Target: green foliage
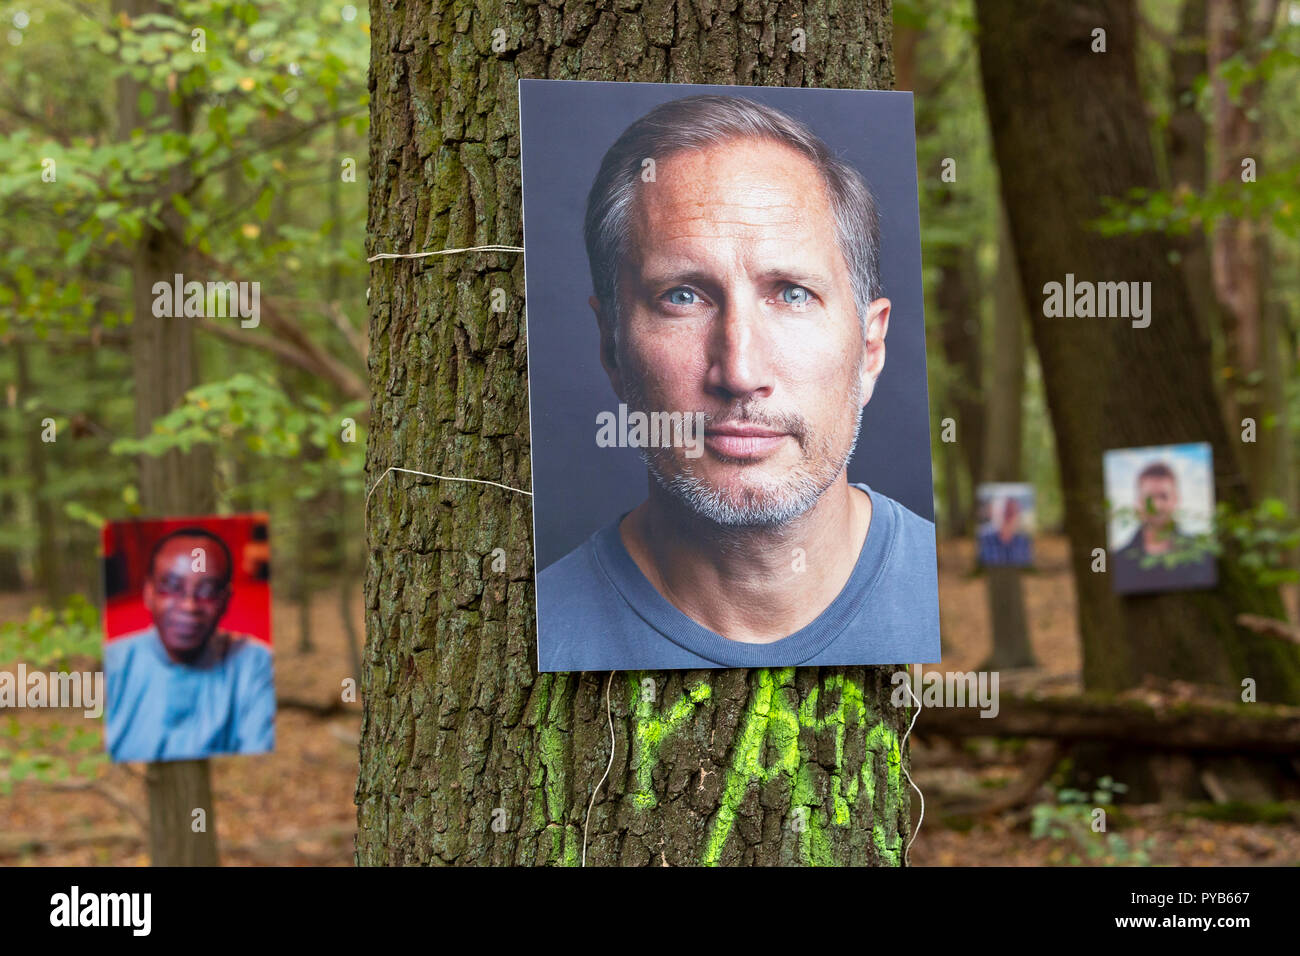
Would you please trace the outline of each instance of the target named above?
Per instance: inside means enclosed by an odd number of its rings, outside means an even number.
[[[0,795],[10,794],[14,784],[27,780],[40,781],[66,781],[74,778],[89,779],[96,777],[109,762],[107,754],[103,752],[103,742],[100,727],[71,727],[67,725],[39,726],[25,726],[11,715],[0,729]]]
[[[1300,520],[1289,512],[1283,501],[1269,497],[1253,508],[1237,512],[1222,502],[1218,507],[1216,517],[1220,540],[1233,542],[1239,564],[1251,573],[1261,585],[1269,586],[1300,581],[1300,573],[1293,565],[1293,558],[1300,543]]]
[[[336,570],[343,558],[320,542],[353,545],[342,516],[359,513],[363,432],[354,446],[341,440],[341,418],[362,419],[363,408],[283,359],[283,324],[293,323],[292,335],[357,370],[364,364],[356,345],[368,274],[364,258],[368,27],[365,5],[341,0],[159,0],[156,10],[131,20],[108,0],[25,5],[22,26],[3,8],[8,43],[0,67],[0,393],[0,556],[17,555],[25,578],[87,595],[98,590],[97,529],[106,520],[141,514],[134,456],[205,445],[213,448],[219,510],[269,510],[276,528],[294,528],[285,564],[301,568],[305,552]],[[238,347],[204,330],[197,341],[200,386],[148,430],[136,421],[131,336],[139,283],[167,279],[175,272],[200,281],[259,282],[263,304],[287,319],[244,332]],[[92,775],[104,760],[99,733],[13,720],[0,730],[0,791],[23,779]],[[25,620],[0,624],[0,657],[45,669],[100,655],[100,627],[90,600],[78,595],[57,611],[37,609]],[[138,246],[148,227],[166,232],[164,275],[137,276]],[[46,417],[55,420],[56,442],[33,440]],[[329,494],[332,510],[306,499]],[[52,574],[42,580],[37,572],[52,557]],[[131,129],[118,125],[134,109]]]
[[[185,452],[197,444],[229,444],[238,441],[256,457],[294,463],[297,494],[307,499],[339,484],[347,491],[360,492],[364,468],[363,435],[348,443],[342,440],[345,418],[354,422],[364,413],[365,403],[356,401],[337,408],[315,395],[290,396],[268,377],[239,373],[224,381],[210,383],[191,389],[180,406],[154,422],[152,434],[140,439],[118,439],[110,449],[116,454],[159,456],[175,448]],[[324,453],[312,460],[302,454],[309,445]]]
[[[94,777],[107,762],[98,721],[90,728],[65,725],[28,725],[10,715],[0,729],[0,795],[9,794],[14,784],[26,780],[46,781]],[[62,609],[34,608],[25,621],[0,623],[0,661],[26,664],[29,671],[69,671],[73,662],[97,662],[100,655],[102,636],[97,610],[82,595],[74,595]]]
[[[1123,200],[1103,196],[1106,213],[1093,224],[1104,235],[1110,236],[1154,232],[1182,236],[1200,230],[1210,230],[1227,220],[1242,219],[1267,222],[1281,234],[1293,239],[1300,238],[1300,163],[1292,163],[1275,169],[1260,171],[1255,182],[1232,181],[1214,186],[1202,192],[1137,189],[1129,191]]]
[[[38,11],[29,30],[33,43],[69,44],[77,51],[76,79],[110,96],[111,84],[124,77],[142,84],[136,99],[142,122],[124,138],[99,115],[88,136],[70,136],[61,128],[46,136],[24,127],[0,138],[0,167],[13,172],[0,179],[0,206],[15,200],[48,206],[68,224],[60,240],[62,266],[78,267],[91,247],[131,242],[170,205],[184,214],[186,237],[209,249],[239,234],[246,224],[218,214],[213,204],[197,201],[210,176],[234,168],[269,197],[262,209],[264,220],[271,200],[294,185],[289,160],[304,157],[295,150],[305,135],[333,124],[363,132],[367,94],[363,75],[369,33],[364,21],[345,23],[338,14],[344,4],[315,5],[177,0],[162,3],[172,14],[149,14],[132,21],[123,14],[107,28],[85,18]],[[182,106],[197,113],[191,130],[175,130],[171,113]],[[56,162],[57,183],[42,181],[43,159]],[[20,57],[5,71],[14,79],[23,68]],[[337,176],[338,160],[326,153],[329,171]],[[75,86],[71,92],[85,96],[85,87]],[[181,190],[159,189],[169,182]]]
[[[1300,238],[1300,164],[1295,160],[1292,136],[1287,135],[1297,121],[1296,98],[1300,59],[1300,24],[1289,20],[1280,24],[1253,48],[1240,50],[1219,64],[1213,77],[1203,74],[1197,78],[1192,99],[1183,105],[1194,105],[1208,124],[1213,122],[1215,88],[1221,84],[1230,103],[1241,104],[1248,87],[1259,97],[1260,105],[1248,109],[1248,120],[1261,124],[1260,155],[1252,157],[1256,166],[1255,181],[1243,182],[1238,174],[1227,182],[1208,184],[1202,189],[1160,190],[1133,190],[1121,198],[1103,199],[1106,211],[1094,224],[1105,236],[1152,232],[1183,236],[1197,230],[1209,230],[1229,219],[1247,219],[1266,224],[1278,235],[1293,240]],[[1160,116],[1162,128],[1173,104],[1164,104]],[[1156,92],[1164,79],[1147,84]],[[1171,21],[1164,28],[1176,29]]]
[[[26,663],[29,668],[67,670],[72,659],[99,658],[102,639],[98,612],[83,595],[72,596],[63,608],[56,610],[43,607],[33,608],[25,621],[0,622],[0,661]]]
[[[1054,803],[1038,803],[1031,809],[1031,836],[1035,839],[1048,839],[1060,844],[1066,851],[1070,865],[1149,865],[1149,852],[1154,842],[1151,837],[1133,846],[1118,833],[1094,829],[1098,809],[1104,812],[1107,818],[1114,814],[1116,797],[1127,791],[1127,786],[1103,776],[1091,792],[1070,788],[1056,790]]]
[[[368,271],[364,259],[368,28],[366,6],[341,0],[159,0],[158,10],[133,19],[116,15],[110,0],[24,7],[30,18],[10,32],[0,72],[0,377],[8,390],[8,410],[0,418],[0,548],[17,554],[29,580],[39,569],[38,543],[54,542],[56,579],[67,590],[90,591],[98,575],[94,546],[101,521],[141,514],[132,457],[108,449],[213,446],[219,510],[270,510],[277,528],[295,524],[275,514],[326,488],[342,496],[332,513],[316,509],[317,530],[359,505],[361,450],[340,446],[338,417],[361,417],[329,381],[316,380],[283,357],[287,322],[290,348],[302,341],[359,374],[364,362],[357,348]],[[167,258],[145,284],[183,272],[188,280],[259,282],[262,305],[286,319],[242,332],[237,346],[201,325],[197,345],[200,381],[219,383],[206,400],[227,405],[225,422],[189,403],[143,437],[134,413],[131,324],[138,294],[133,263],[145,226],[167,227]],[[58,441],[34,449],[29,437],[46,416],[57,421]],[[141,112],[130,130],[118,127],[122,84],[134,84],[128,105]]]

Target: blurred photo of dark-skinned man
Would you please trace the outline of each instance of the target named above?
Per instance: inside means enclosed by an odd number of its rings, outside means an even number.
[[[225,541],[208,530],[196,527],[179,529],[159,539],[151,552],[141,598],[152,619],[152,626],[109,643],[105,648],[104,663],[108,700],[106,715],[108,747],[114,761],[193,759],[217,753],[257,753],[273,749],[275,700],[270,649],[254,639],[218,627],[231,598],[232,558]]]

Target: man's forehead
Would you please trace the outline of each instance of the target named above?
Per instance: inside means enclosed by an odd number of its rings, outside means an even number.
[[[206,566],[210,571],[225,571],[225,551],[210,538],[196,535],[186,535],[173,538],[164,543],[157,553],[155,559],[155,569],[165,569],[165,564],[183,559],[187,562],[192,558],[194,549],[199,548],[205,552]],[[216,560],[215,568],[213,562],[214,556]]]
[[[654,181],[640,184],[633,216],[639,230],[650,232],[659,241],[677,238],[740,238],[773,239],[773,226],[785,230],[824,227],[833,214],[822,178],[811,161],[789,147],[762,139],[733,140],[701,149],[675,152],[657,164]]]
[[[1177,495],[1177,485],[1173,479],[1165,477],[1154,477],[1139,480],[1138,489],[1139,498],[1143,499],[1161,497],[1173,497]]]

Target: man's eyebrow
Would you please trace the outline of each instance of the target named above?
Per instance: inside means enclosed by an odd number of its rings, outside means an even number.
[[[704,287],[717,284],[717,276],[712,273],[689,267],[678,268],[671,266],[660,268],[650,265],[642,275],[641,282],[647,286],[665,286],[673,284],[691,284]],[[795,265],[769,266],[756,275],[756,279],[761,282],[782,281],[807,284],[828,289],[833,282],[830,277],[813,269]]]
[[[642,284],[648,286],[664,286],[678,284],[691,284],[699,286],[716,285],[716,277],[705,271],[686,267],[680,268],[668,267],[660,269],[649,268],[641,277]]]
[[[812,269],[793,265],[789,266],[772,266],[760,272],[758,278],[769,281],[780,280],[795,282],[805,282],[823,287],[831,285],[831,277]]]

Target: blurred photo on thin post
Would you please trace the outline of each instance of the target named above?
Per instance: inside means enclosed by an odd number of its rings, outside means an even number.
[[[265,514],[118,521],[107,523],[102,532],[105,611],[106,746],[113,761],[170,761],[202,758],[218,754],[256,754],[274,749],[276,704],[271,649],[268,528]]]
[[[1109,566],[1115,593],[1129,594],[1209,588],[1218,585],[1217,561],[1211,548],[1215,505],[1212,453],[1208,443],[1186,444],[1110,450],[1104,454],[1104,479],[1109,512],[1108,531]]]
[[[979,563],[983,566],[1031,567],[1033,563],[1032,539],[1035,519],[1033,486],[1025,483],[984,483],[977,487],[977,504],[979,520],[977,535]]]

